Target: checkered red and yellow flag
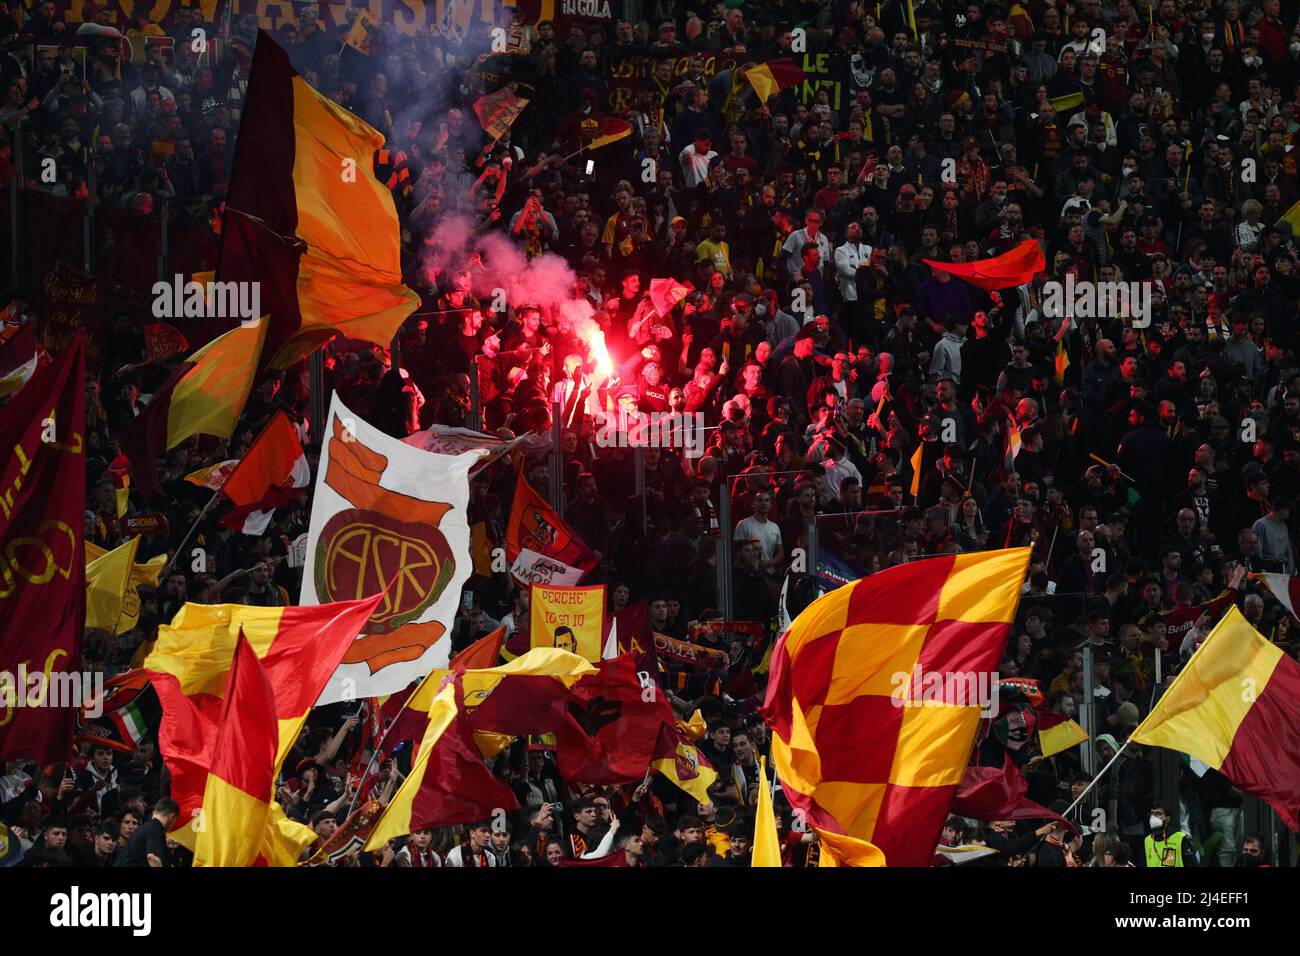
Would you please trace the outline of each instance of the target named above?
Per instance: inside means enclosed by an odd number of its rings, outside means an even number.
[[[928,866],[956,791],[970,757],[980,719],[980,704],[970,689],[989,686],[1005,646],[1027,568],[1030,548],[940,557],[895,567],[832,591],[806,608],[781,638],[773,654],[764,714],[774,733],[772,756],[785,792],[793,808],[821,837],[822,853],[832,865]],[[920,701],[911,689],[928,688]]]

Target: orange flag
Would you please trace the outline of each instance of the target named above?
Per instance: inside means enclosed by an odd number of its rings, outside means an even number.
[[[922,260],[935,269],[949,273],[987,292],[991,292],[1020,285],[1032,280],[1037,273],[1046,270],[1046,262],[1040,245],[1037,240],[1030,239],[1022,242],[1012,250],[995,257],[968,263],[950,263],[926,259]]]
[[[488,669],[496,666],[502,643],[505,638],[505,627],[501,626],[460,651],[450,662],[449,669]]]

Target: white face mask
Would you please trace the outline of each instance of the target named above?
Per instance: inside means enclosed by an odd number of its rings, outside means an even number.
[[[1153,814],[1149,819],[1149,823],[1152,830],[1162,830],[1165,826],[1165,820],[1162,818]]]

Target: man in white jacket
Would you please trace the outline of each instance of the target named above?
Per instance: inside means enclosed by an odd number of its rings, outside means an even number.
[[[858,288],[858,269],[871,269],[871,247],[862,241],[862,222],[851,222],[844,230],[846,240],[835,251],[835,276],[840,283],[840,298],[844,300],[845,312],[857,316]]]

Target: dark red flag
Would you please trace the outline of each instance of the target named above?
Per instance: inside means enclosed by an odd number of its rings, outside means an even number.
[[[593,784],[612,784],[638,782],[644,778],[654,754],[661,726],[674,720],[672,711],[659,688],[652,683],[643,685],[632,655],[625,654],[615,659],[600,662],[598,674],[583,677],[572,687],[565,721],[557,730],[559,772],[563,778]]]
[[[985,821],[1037,819],[1056,820],[1077,831],[1077,827],[1061,816],[1027,798],[1027,784],[1016,765],[1008,757],[1003,768],[982,766],[967,767],[950,811],[963,816]]]
[[[628,867],[626,853],[621,850],[614,850],[605,856],[595,859],[575,859],[563,858],[556,864],[561,867],[596,867],[611,868]]]
[[[651,626],[646,602],[642,600],[630,604],[622,610],[609,615],[605,636],[607,641],[609,627],[616,626],[616,637],[619,654],[632,653],[639,671],[645,671],[654,676],[659,672],[658,658],[653,630]]]
[[[430,754],[420,788],[411,805],[411,825],[413,830],[427,826],[442,826],[491,819],[500,811],[511,811],[518,808],[518,802],[511,788],[491,772],[473,741],[472,734],[461,711],[438,740]],[[456,677],[456,700],[463,700],[464,692],[461,679]]]
[[[34,685],[27,675],[47,674],[44,693],[70,690],[70,681],[58,678],[81,670],[81,640],[85,617],[84,507],[85,497],[85,334],[79,331],[50,366],[38,371],[0,415],[0,557],[0,670],[22,684],[0,683],[0,753],[9,758],[28,757],[46,764],[67,758],[80,701],[42,697],[34,707],[28,693]]]

